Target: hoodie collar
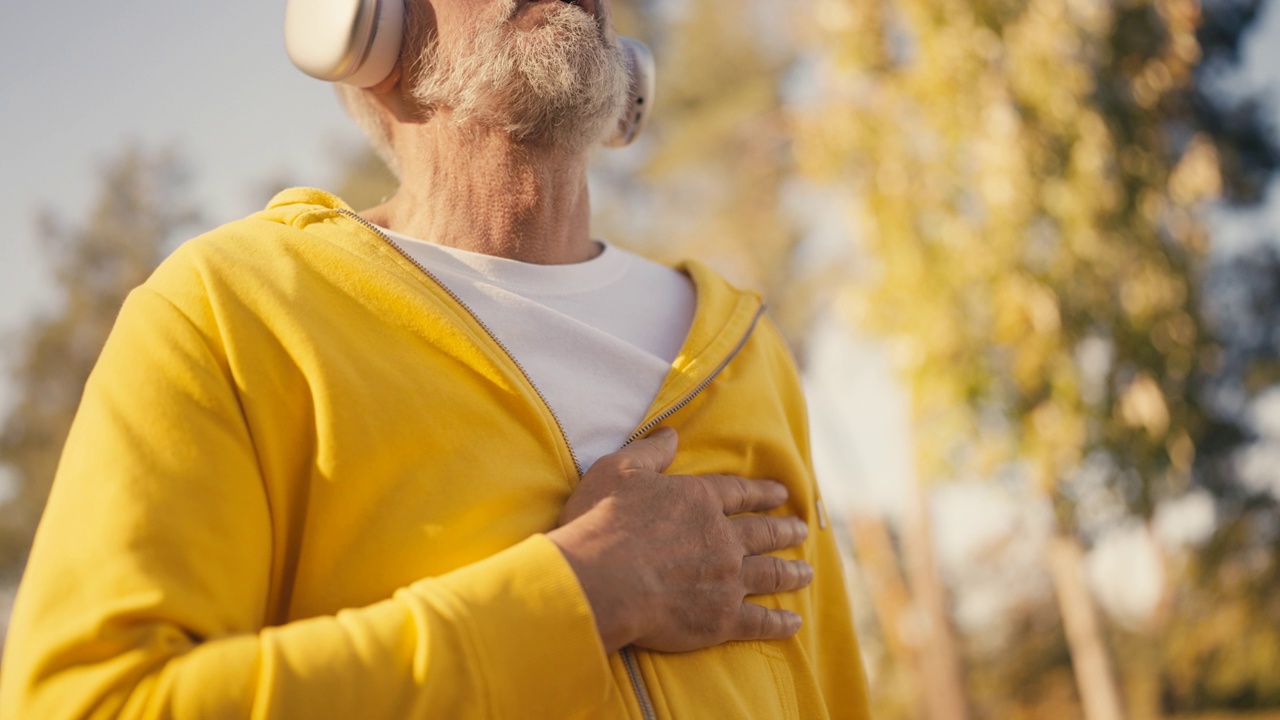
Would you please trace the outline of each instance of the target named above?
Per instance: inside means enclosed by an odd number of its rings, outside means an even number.
[[[655,413],[697,391],[698,387],[722,368],[741,346],[754,327],[762,310],[762,301],[758,295],[735,288],[704,264],[696,261],[686,261],[676,267],[691,277],[696,289],[696,313],[688,335],[653,406]],[[278,193],[263,212],[265,218],[302,229],[314,222],[334,221],[348,226],[351,232],[372,235],[376,233],[341,212],[353,212],[349,206],[334,194],[313,188],[291,188]]]

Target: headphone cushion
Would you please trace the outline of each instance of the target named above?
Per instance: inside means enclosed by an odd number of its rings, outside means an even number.
[[[285,44],[290,59],[300,70],[320,79],[366,87],[376,84],[390,75],[399,57],[403,33],[404,11],[403,0],[288,0],[285,22]]]

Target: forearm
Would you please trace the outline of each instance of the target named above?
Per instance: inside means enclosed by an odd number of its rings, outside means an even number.
[[[195,640],[172,622],[104,619],[98,638],[64,638],[45,622],[26,623],[24,616],[5,659],[4,716],[52,718],[90,716],[137,718],[191,717],[368,718],[451,717],[561,717],[585,713],[604,700],[609,687],[608,670],[589,609],[572,572],[552,543],[540,535],[485,560],[440,577],[420,581],[373,605],[242,634]],[[26,630],[50,628],[54,632],[34,633]]]
[[[636,579],[644,568],[609,560],[611,553],[615,554],[620,540],[626,540],[610,533],[592,518],[585,518],[576,523],[558,528],[547,534],[548,538],[555,543],[576,576],[594,615],[596,631],[606,653],[611,654],[631,643],[638,635],[645,621],[639,597],[642,585]]]

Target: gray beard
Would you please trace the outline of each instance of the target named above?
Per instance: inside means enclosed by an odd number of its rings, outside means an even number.
[[[499,5],[497,20],[479,24],[452,48],[441,49],[434,38],[421,38],[424,49],[410,71],[412,95],[427,111],[449,110],[454,125],[503,130],[518,141],[552,146],[572,152],[583,151],[605,140],[612,133],[625,106],[629,80],[625,60],[606,18],[596,19],[567,4],[549,8],[545,25],[529,31],[517,31],[508,23],[516,8],[515,0],[507,0]]]

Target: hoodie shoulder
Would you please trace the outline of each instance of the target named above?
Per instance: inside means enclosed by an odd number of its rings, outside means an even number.
[[[263,210],[205,232],[181,244],[154,272],[143,285],[163,296],[189,314],[198,314],[203,309],[238,296],[288,292],[288,284],[316,271],[316,255],[326,243],[307,230],[308,225],[325,222],[351,208],[333,194],[313,188],[294,188],[278,193]]]
[[[335,212],[351,212],[352,208],[337,196],[323,190],[307,187],[297,187],[284,190],[276,194],[262,211],[254,214],[249,218],[260,217],[265,220],[291,225],[301,222],[304,224],[308,216],[317,213],[323,216],[328,216]]]

